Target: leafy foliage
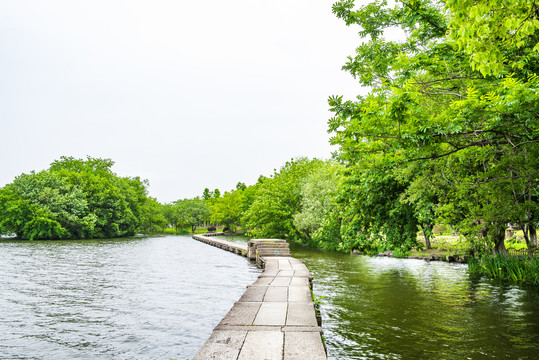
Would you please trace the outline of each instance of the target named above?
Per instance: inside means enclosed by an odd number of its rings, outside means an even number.
[[[54,161],[49,169],[38,173],[23,174],[0,190],[0,233],[13,233],[23,239],[67,239],[90,238],[108,238],[134,235],[144,225],[151,227],[155,226],[155,221],[162,224],[162,219],[153,218],[151,200],[147,197],[146,184],[138,178],[118,177],[110,169],[113,163],[110,159],[89,158],[84,160],[63,156],[60,160]]]
[[[217,223],[222,224],[230,228],[234,228],[239,224],[243,214],[242,207],[244,200],[243,192],[242,187],[238,187],[236,190],[229,192],[225,192],[223,196],[214,200],[211,206],[211,221]]]
[[[341,217],[338,212],[338,208],[336,200],[339,188],[343,179],[343,166],[333,161],[328,161],[318,164],[317,168],[302,179],[300,183],[300,194],[301,198],[300,203],[301,207],[299,212],[294,215],[294,226],[302,232],[310,236],[313,244],[326,248],[336,249],[340,240],[340,235]]]
[[[510,256],[504,256],[499,254],[494,256],[485,256],[480,259],[469,258],[469,272],[476,275],[484,275],[493,279],[515,283],[535,285],[539,285],[539,257],[535,256],[526,256],[522,257]]]
[[[301,206],[301,187],[303,179],[317,169],[321,162],[320,160],[309,160],[305,158],[289,161],[277,173],[277,170],[271,178],[262,178],[256,186],[256,191],[253,202],[244,215],[245,224],[251,229],[250,234],[257,237],[292,238],[307,242],[311,239],[309,233],[303,229],[298,229],[294,223],[294,215],[300,212]]]
[[[175,211],[176,221],[176,228],[178,223],[185,224],[190,226],[193,234],[198,226],[199,226],[210,217],[210,208],[208,204],[203,200],[198,198],[178,200],[174,202],[174,206],[173,211]]]
[[[537,227],[537,205],[539,141],[539,95],[537,67],[538,6],[532,1],[494,3],[486,0],[472,1],[403,0],[389,6],[387,1],[379,1],[354,9],[354,1],[346,0],[335,3],[332,11],[348,25],[359,25],[365,41],[343,67],[363,84],[373,88],[369,94],[354,101],[343,101],[342,96],[330,96],[329,103],[336,116],[329,120],[332,144],[339,146],[338,157],[349,169],[341,202],[346,215],[343,228],[343,241],[346,248],[413,246],[413,234],[419,225],[428,238],[435,217],[450,224],[467,236],[489,238],[497,251],[503,251],[502,231],[508,222],[531,230]],[[404,35],[402,41],[387,41],[385,34],[398,28]]]

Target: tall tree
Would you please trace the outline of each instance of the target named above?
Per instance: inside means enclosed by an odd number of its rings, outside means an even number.
[[[360,35],[366,40],[344,66],[362,84],[372,87],[370,94],[355,101],[345,101],[339,96],[330,97],[330,104],[336,116],[329,121],[329,129],[333,134],[331,142],[339,147],[339,157],[349,166],[352,179],[357,183],[367,181],[374,171],[383,176],[410,173],[409,167],[418,169],[399,191],[414,211],[416,222],[421,223],[420,217],[434,209],[439,216],[450,218],[457,228],[471,237],[481,234],[486,235],[497,250],[503,251],[503,228],[509,221],[533,228],[537,225],[537,167],[539,132],[539,92],[537,36],[538,32],[537,5],[531,1],[498,3],[482,0],[472,2],[423,0],[398,1],[390,7],[387,1],[374,2],[355,10],[353,1],[348,0],[335,3],[333,11],[348,24],[361,25]],[[402,41],[389,41],[383,35],[399,27],[405,35]],[[425,197],[437,201],[434,205],[417,203]],[[410,186],[415,183],[431,183],[430,187]],[[503,18],[509,9],[513,14],[507,18]]]
[[[300,210],[294,216],[294,226],[300,231],[309,236],[312,240],[313,245],[334,249],[339,248],[339,244],[341,240],[340,232],[341,222],[341,215],[338,208],[337,199],[338,191],[343,179],[343,166],[333,161],[328,161],[320,163],[318,167],[303,178],[300,183]]]

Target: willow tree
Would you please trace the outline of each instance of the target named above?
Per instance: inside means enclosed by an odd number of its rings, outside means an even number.
[[[433,213],[450,223],[471,239],[481,234],[499,251],[503,251],[505,228],[508,223],[517,224],[533,234],[538,221],[537,200],[538,193],[539,125],[538,28],[538,5],[530,1],[493,2],[487,1],[449,1],[421,0],[399,1],[390,6],[387,1],[374,2],[356,9],[353,0],[336,2],[333,12],[348,25],[359,25],[363,42],[344,66],[363,85],[371,87],[370,93],[353,101],[343,101],[342,96],[331,96],[329,102],[335,115],[329,122],[329,130],[332,134],[331,143],[339,146],[339,157],[349,167],[348,190],[344,192],[344,202],[354,215],[368,211],[352,199],[360,193],[368,198],[370,191],[379,191],[380,185],[389,177],[399,186],[390,192],[398,195],[378,201],[392,211],[402,210],[401,204],[409,205],[408,211],[420,225],[422,214],[431,222]],[[365,235],[370,225],[383,218],[368,219],[347,230],[348,242]],[[399,30],[403,35],[401,40],[388,40],[386,34]],[[408,240],[416,229],[408,228]],[[406,243],[406,235],[402,234],[400,244]],[[383,229],[373,228],[378,233]]]

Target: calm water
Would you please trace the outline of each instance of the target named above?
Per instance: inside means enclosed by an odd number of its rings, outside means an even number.
[[[193,240],[186,236],[162,237],[90,241],[39,241],[34,242],[0,241],[0,359],[176,359],[181,360],[192,357],[209,336],[212,330],[242,294],[246,286],[255,280],[259,271],[244,258]]]
[[[369,257],[327,253],[295,247],[292,253],[307,265],[315,277],[313,283],[315,296],[323,296],[321,310],[323,318],[323,327],[330,359],[539,359],[539,289],[510,286],[500,286],[485,280],[474,281],[469,278],[465,265],[376,257]]]

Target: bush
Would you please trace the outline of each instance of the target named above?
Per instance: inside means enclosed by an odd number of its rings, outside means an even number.
[[[393,257],[398,258],[405,258],[410,255],[410,252],[408,250],[401,248],[396,248],[393,253]]]

